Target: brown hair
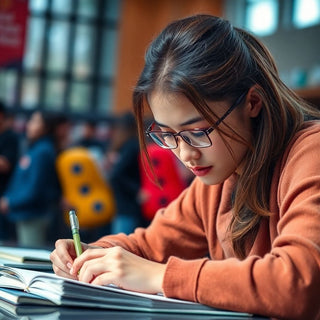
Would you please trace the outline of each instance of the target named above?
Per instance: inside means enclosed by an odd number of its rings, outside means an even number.
[[[142,148],[146,153],[146,145],[143,120],[144,116],[144,108],[148,106],[148,96],[156,89],[160,89],[165,92],[176,92],[185,95],[199,112],[209,123],[213,124],[217,118],[213,111],[208,107],[206,101],[227,100],[235,99],[240,93],[246,91],[254,85],[263,102],[263,107],[258,117],[253,119],[253,133],[251,141],[246,141],[229,127],[230,133],[219,131],[249,146],[245,159],[244,172],[240,175],[233,201],[233,218],[229,226],[230,235],[235,252],[240,258],[244,258],[248,249],[251,245],[259,226],[260,219],[270,215],[269,206],[269,195],[271,179],[275,164],[293,135],[299,130],[307,115],[319,117],[319,112],[302,100],[280,80],[276,66],[272,57],[266,47],[257,39],[245,31],[234,27],[227,21],[221,18],[208,15],[195,15],[169,24],[151,44],[147,51],[145,59],[145,65],[134,91],[133,100],[135,115],[137,119],[140,143]]]

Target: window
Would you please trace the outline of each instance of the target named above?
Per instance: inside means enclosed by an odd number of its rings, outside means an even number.
[[[10,69],[6,70],[0,71],[0,89],[1,87],[0,94],[0,99],[10,106],[14,105],[15,101],[17,84],[17,72],[12,71],[12,69]]]
[[[294,2],[293,17],[293,23],[295,27],[300,28],[308,27],[320,23],[320,0],[295,0]]]
[[[36,108],[42,108],[52,110],[59,110],[74,114],[86,115],[94,113],[106,117],[111,111],[116,60],[116,53],[118,34],[118,25],[121,1],[114,0],[29,0],[29,16],[24,58],[21,69],[0,69],[0,84],[3,89],[0,97],[10,106],[14,106],[18,112]]]
[[[245,28],[259,36],[264,36],[269,35],[275,32],[278,26],[278,13],[279,15],[278,0],[247,0],[246,11]]]

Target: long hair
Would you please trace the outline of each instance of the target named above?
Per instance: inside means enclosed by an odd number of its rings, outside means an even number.
[[[270,216],[269,197],[271,179],[275,164],[292,137],[301,127],[307,115],[319,117],[319,112],[300,98],[281,81],[274,61],[268,50],[260,41],[244,30],[234,27],[227,21],[221,18],[208,15],[195,15],[169,24],[151,44],[146,52],[145,65],[133,93],[133,103],[138,125],[139,137],[142,149],[146,152],[143,121],[145,108],[148,107],[148,96],[155,90],[184,94],[204,118],[212,125],[217,120],[217,116],[208,106],[206,101],[231,100],[254,85],[263,102],[263,106],[257,118],[252,119],[253,134],[250,141],[247,141],[227,126],[228,131],[216,128],[223,134],[249,146],[244,162],[244,171],[239,178],[233,199],[233,217],[229,226],[230,237],[236,254],[240,258],[244,258],[255,237],[261,218]]]

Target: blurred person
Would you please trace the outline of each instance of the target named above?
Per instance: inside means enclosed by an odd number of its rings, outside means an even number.
[[[52,121],[52,124],[54,128],[53,133],[53,140],[55,145],[57,156],[64,151],[69,149],[71,145],[71,136],[72,122],[68,115],[62,112],[59,112],[54,114]],[[70,227],[65,224],[64,217],[64,213],[69,209],[69,205],[66,201],[62,194],[61,179],[59,179],[59,183],[61,191],[61,197],[60,202],[53,206],[53,210],[52,219],[50,222],[50,227],[48,230],[47,235],[49,243],[54,243],[58,237],[64,237],[69,235],[70,231]]]
[[[139,200],[139,192],[141,184],[139,165],[139,143],[134,115],[131,113],[126,113],[114,119],[111,144],[106,156],[108,170],[107,175],[107,179],[111,186],[115,198],[116,208],[116,214],[111,224],[111,234],[122,232],[126,234],[133,232],[135,228],[142,225],[143,221],[143,217]]]
[[[9,220],[15,223],[18,243],[19,246],[40,247],[47,245],[47,227],[53,213],[53,209],[60,200],[60,188],[55,168],[56,150],[54,136],[54,132],[56,123],[54,115],[40,111],[36,111],[31,115],[26,127],[27,150],[21,157],[18,164],[15,168],[12,177],[4,194],[0,200],[0,207],[1,213],[7,216]]]
[[[82,146],[86,148],[90,148],[95,147],[93,148],[98,148],[102,151],[104,151],[104,146],[102,142],[97,137],[97,124],[95,120],[91,119],[88,119],[82,123],[82,137],[78,140],[77,145]]]
[[[63,113],[56,113],[54,117],[54,132],[53,134],[57,153],[59,153],[66,149],[70,146],[70,135],[71,131],[72,123],[69,117]]]
[[[101,169],[103,167],[102,166],[104,155],[106,148],[103,142],[98,139],[97,136],[97,122],[92,119],[88,119],[82,123],[81,138],[73,144],[76,146],[80,146],[86,148],[91,154]]]
[[[0,198],[1,198],[7,186],[12,173],[17,161],[19,153],[19,138],[17,134],[12,130],[13,123],[9,121],[8,113],[4,103],[0,100]],[[14,225],[8,221],[7,216],[0,215],[0,241],[14,241]]]

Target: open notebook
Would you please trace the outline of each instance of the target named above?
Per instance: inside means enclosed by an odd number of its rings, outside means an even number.
[[[49,305],[72,306],[128,311],[177,313],[210,315],[231,316],[233,315],[247,317],[252,315],[245,313],[240,313],[212,308],[201,304],[182,300],[167,298],[161,295],[155,295],[139,293],[125,290],[112,286],[98,286],[64,278],[58,276],[53,274],[9,267],[4,266],[0,266],[0,288],[8,288],[20,290],[31,293],[34,299],[37,295],[42,299],[41,304],[44,303],[43,299],[47,299]]]

